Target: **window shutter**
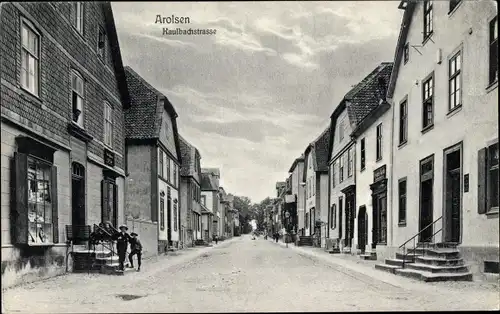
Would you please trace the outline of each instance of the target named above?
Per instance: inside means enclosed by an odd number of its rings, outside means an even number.
[[[101,207],[101,216],[102,222],[105,222],[109,220],[107,207],[108,205],[107,183],[105,180],[104,180],[102,180],[101,183],[101,198],[102,202]]]
[[[15,212],[12,221],[13,222],[12,227],[15,231],[13,233],[14,237],[12,242],[21,243],[28,243],[28,219],[27,215],[28,209],[28,178],[27,173],[28,163],[26,154],[15,152],[14,156],[15,160],[14,176],[15,184],[12,185],[15,190]]]
[[[59,231],[58,208],[58,195],[57,188],[58,184],[57,177],[57,168],[56,166],[52,166],[51,171],[51,181],[52,187],[51,185],[52,191],[51,195],[52,201],[52,212],[53,234],[53,243],[59,243]]]
[[[487,184],[487,148],[484,148],[478,151],[478,214],[485,214],[487,210],[487,195],[486,190]]]
[[[118,188],[117,184],[112,184],[113,188],[113,217],[114,221],[113,221],[117,226],[119,225],[118,220]]]

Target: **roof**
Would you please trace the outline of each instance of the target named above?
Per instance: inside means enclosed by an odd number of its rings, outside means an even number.
[[[179,142],[177,124],[176,120],[177,114],[174,108],[166,96],[161,93],[152,86],[130,67],[126,65],[125,70],[125,74],[128,88],[130,92],[130,97],[131,101],[130,106],[125,112],[125,135],[127,141],[136,140],[146,140],[159,139],[162,120],[163,110],[166,110],[171,117],[177,156],[178,159],[182,159]]]
[[[113,66],[116,76],[118,87],[123,108],[126,109],[130,107],[130,96],[125,77],[125,73],[122,60],[120,47],[117,34],[112,8],[110,2],[102,2],[102,6],[104,13],[107,37],[108,37],[111,48],[111,52],[113,64]]]
[[[220,172],[219,168],[203,168],[201,169],[202,173],[211,173],[219,177],[220,177]]]
[[[344,97],[346,104],[347,111],[351,125],[356,125],[365,118],[366,115],[379,105],[381,99],[385,100],[387,86],[390,80],[391,73],[393,66],[393,62],[384,62],[379,65],[369,74],[355,87]]]
[[[393,94],[396,84],[404,48],[412,19],[413,14],[416,4],[414,1],[401,1],[401,2],[398,8],[405,10],[403,16],[401,24],[400,31],[395,51],[394,61],[394,65],[391,76],[388,86],[387,94],[387,98],[392,98]]]
[[[299,162],[303,162],[304,160],[304,154],[301,155],[301,156],[295,159],[290,168],[288,172],[290,173],[294,171],[295,167],[297,166]]]
[[[179,144],[181,153],[182,163],[180,171],[181,176],[190,176],[194,178],[199,182],[199,179],[195,169],[197,160],[197,156],[200,156],[199,151],[184,138],[179,134]]]
[[[220,189],[218,189],[216,181],[214,179],[213,175],[210,173],[206,173],[202,172],[201,175],[201,183],[200,183],[202,192],[203,191],[217,191]]]
[[[313,152],[313,167],[315,171],[319,172],[323,172],[328,171],[328,165],[330,138],[330,126],[328,126],[313,142],[308,145],[304,153],[305,158],[305,162],[304,166],[307,170],[308,166],[308,157],[311,151]],[[303,171],[303,181],[306,181],[307,171]]]

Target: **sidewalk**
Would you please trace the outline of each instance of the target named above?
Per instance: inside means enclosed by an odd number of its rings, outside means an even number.
[[[201,247],[187,248],[177,251],[173,254],[163,255],[150,258],[144,262],[140,273],[133,270],[127,271],[124,276],[116,276],[100,274],[70,273],[64,275],[5,289],[2,289],[2,309],[9,311],[14,309],[21,312],[30,312],[22,306],[27,303],[32,309],[35,304],[39,312],[50,312],[50,306],[56,304],[60,307],[62,312],[77,312],[79,304],[91,307],[107,303],[114,299],[109,296],[119,293],[130,294],[139,282],[153,282],[156,274],[163,272],[174,272],[181,268],[187,267],[198,258],[208,254],[212,250],[229,246],[232,243],[239,240],[234,238],[210,247]],[[97,307],[94,312],[100,312]]]
[[[453,291],[462,292],[469,289],[474,290],[485,290],[489,291],[494,290],[498,291],[498,284],[477,281],[469,282],[436,282],[428,283],[413,279],[392,274],[381,270],[375,269],[376,264],[382,263],[382,261],[362,260],[358,256],[350,254],[331,254],[327,252],[322,248],[318,248],[305,246],[299,247],[293,243],[289,243],[287,248],[295,251],[299,254],[306,257],[311,257],[325,262],[337,270],[356,277],[361,281],[363,276],[369,277],[394,286],[404,289],[412,290],[429,291],[429,289],[440,289],[444,288]],[[270,241],[285,248],[287,243],[281,242]]]

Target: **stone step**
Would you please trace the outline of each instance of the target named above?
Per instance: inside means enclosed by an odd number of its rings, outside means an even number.
[[[106,251],[98,251],[90,250],[86,249],[88,250],[82,250],[74,251],[71,253],[75,256],[78,255],[83,256],[83,255],[87,256],[88,255],[98,257],[107,257],[112,255],[112,252],[108,250]]]
[[[393,265],[385,264],[376,264],[375,267],[376,269],[392,273],[393,274],[395,274],[396,269],[402,269],[402,267]]]
[[[340,253],[340,249],[336,248],[334,248],[330,250],[327,252],[330,254],[338,254]]]
[[[374,254],[363,254],[359,255],[360,259],[365,260],[377,260],[376,252],[374,256]]]
[[[99,265],[106,264],[111,264],[118,263],[119,261],[119,257],[115,255],[114,256],[104,257],[97,257],[95,260],[96,264],[101,264]]]
[[[406,259],[408,260],[396,259],[386,259],[385,262],[386,264],[394,266],[403,267],[403,261],[405,265],[411,263],[413,263],[413,261]]]
[[[402,259],[414,261],[415,258],[421,256],[420,254],[415,254],[411,253],[405,254],[397,252],[395,255],[396,255],[396,259],[399,259],[404,260]]]
[[[409,269],[412,269],[425,271],[433,273],[467,273],[468,271],[468,267],[464,265],[456,266],[441,266],[425,264],[417,263],[412,263],[405,266]]]
[[[454,249],[444,248],[446,249],[434,248],[426,248],[422,249],[418,249],[414,250],[409,248],[408,252],[411,253],[416,252],[414,253],[422,255],[424,256],[437,257],[449,259],[456,259],[460,257],[460,253],[458,250]]]
[[[441,266],[459,266],[464,265],[463,259],[461,258],[456,258],[452,259],[448,258],[442,258],[430,256],[421,256],[417,257],[415,262],[423,264]]]
[[[440,243],[419,243],[418,242],[417,247],[424,247],[429,248],[427,247],[438,248],[451,248],[455,249],[457,248],[459,244],[457,243],[447,242],[444,242]]]
[[[463,273],[435,273],[419,270],[405,268],[407,269],[396,269],[395,274],[415,279],[427,282],[446,281],[473,281],[473,276],[471,272]]]

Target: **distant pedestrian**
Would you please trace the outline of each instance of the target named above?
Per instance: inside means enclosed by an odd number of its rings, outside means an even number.
[[[215,235],[213,237],[213,241],[214,239],[216,246],[218,243],[218,237],[219,236]]]
[[[133,261],[133,256],[137,254],[137,262],[138,266],[137,271],[140,271],[141,265],[142,249],[142,245],[138,237],[138,234],[134,232],[133,231],[130,235],[131,237],[129,241],[130,242],[131,252],[128,257],[129,259],[131,269],[132,268],[134,268]]]
[[[126,255],[128,244],[130,240],[130,235],[126,232],[129,228],[125,225],[121,225],[119,228],[120,232],[114,235],[114,240],[118,241],[117,242],[117,251],[119,259],[119,270],[123,271],[124,269],[124,262],[126,258]]]

